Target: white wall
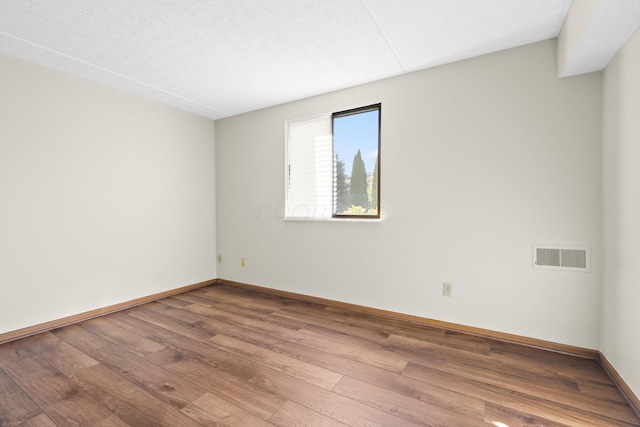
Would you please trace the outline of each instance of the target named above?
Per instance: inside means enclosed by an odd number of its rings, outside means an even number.
[[[215,278],[215,221],[214,122],[41,67],[0,55],[0,333],[6,332],[167,290]]]
[[[561,79],[556,78],[556,41],[547,41],[221,120],[216,121],[217,247],[224,260],[218,267],[218,277],[226,279],[594,349],[598,348],[600,281],[600,197],[601,73]],[[284,120],[367,105],[382,102],[381,198],[383,219],[379,222],[286,222],[281,219],[284,201]],[[593,249],[592,273],[533,270],[531,266],[531,244],[587,245]],[[442,281],[453,282],[453,298],[441,297]],[[241,256],[247,259],[247,267],[240,266]]]
[[[601,351],[630,386],[636,395],[640,396],[640,238],[640,47],[640,33],[637,32],[620,51],[604,72],[603,97],[603,152],[602,156],[603,184],[603,248],[604,258],[602,295],[603,307],[603,324],[601,336]]]

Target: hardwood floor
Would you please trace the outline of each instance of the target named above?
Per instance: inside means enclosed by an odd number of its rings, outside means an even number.
[[[204,425],[227,426],[550,426],[640,426],[640,422],[597,361],[529,348],[302,301],[253,292],[224,285],[203,288],[0,346],[0,426],[193,426]]]

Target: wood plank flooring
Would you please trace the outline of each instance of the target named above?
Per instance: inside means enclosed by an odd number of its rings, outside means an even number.
[[[0,426],[424,426],[549,426],[640,426],[640,422],[599,364],[595,361],[538,350],[308,302],[259,293],[217,284],[0,346]]]

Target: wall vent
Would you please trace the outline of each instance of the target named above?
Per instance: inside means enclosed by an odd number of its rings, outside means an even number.
[[[590,272],[590,249],[586,247],[551,245],[533,245],[533,268],[544,269],[550,269],[574,271]]]

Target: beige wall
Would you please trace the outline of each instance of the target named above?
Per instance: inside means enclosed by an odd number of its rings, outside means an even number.
[[[555,41],[550,40],[242,115],[216,121],[217,247],[224,260],[218,267],[218,277],[399,312],[596,349],[599,343],[600,253],[600,195],[601,73],[557,79]],[[284,202],[284,120],[377,103],[382,102],[381,194],[383,219],[379,222],[293,222],[280,219]],[[588,245],[593,251],[592,273],[534,270],[531,265],[532,244]],[[453,298],[442,297],[442,281],[453,283]],[[242,256],[247,260],[246,268],[239,264]]]
[[[601,350],[633,390],[636,396],[640,396],[640,287],[639,283],[640,273],[640,63],[640,33],[635,33],[604,71],[603,124],[603,151],[602,155],[603,183],[603,249],[604,269],[602,289],[603,323],[601,337]]]
[[[32,64],[0,55],[0,333],[6,332],[190,284],[215,278],[215,234],[214,125],[211,121]]]
[[[217,277],[590,348],[599,348],[640,396],[640,330],[636,315],[640,292],[637,282],[640,203],[637,190],[640,93],[640,34],[634,36],[606,69],[603,83],[600,73],[557,80],[554,41],[547,41],[222,120],[216,123],[73,77],[0,55],[0,333]],[[382,101],[382,220],[378,222],[283,222],[281,217],[284,200],[284,120],[371,104]],[[593,248],[592,273],[532,270],[530,245],[539,243],[584,245]],[[441,282],[452,281],[454,298],[441,297]],[[215,271],[216,240],[223,261]],[[240,267],[240,257],[247,258],[247,267]]]

